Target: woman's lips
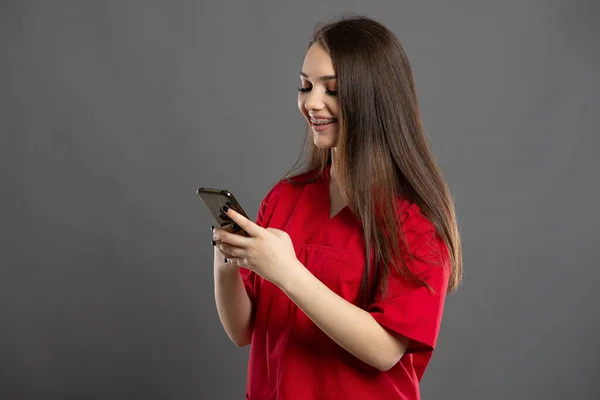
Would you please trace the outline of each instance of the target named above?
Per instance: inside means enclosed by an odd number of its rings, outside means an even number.
[[[320,132],[324,131],[328,129],[334,125],[337,124],[337,121],[332,121],[332,122],[325,124],[320,124],[318,125],[311,122],[311,126],[315,131]]]
[[[337,122],[337,119],[332,117],[318,115],[314,115],[309,117],[309,122],[314,131],[320,132],[324,131],[328,129]]]

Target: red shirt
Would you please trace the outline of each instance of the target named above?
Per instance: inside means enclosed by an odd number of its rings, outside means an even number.
[[[419,382],[431,357],[439,331],[450,267],[447,249],[430,221],[422,215],[417,205],[400,199],[402,224],[408,246],[416,259],[405,259],[411,269],[418,270],[433,289],[434,293],[403,280],[393,269],[388,280],[388,293],[384,299],[380,292],[367,309],[376,321],[390,330],[411,339],[407,352],[395,366],[384,373],[363,362],[339,346],[314,324],[279,288],[246,269],[240,269],[246,290],[253,304],[254,324],[249,361],[246,399],[254,400],[285,400],[342,399],[346,400],[419,399]],[[298,260],[321,281],[346,300],[356,305],[365,259],[360,220],[346,207],[331,219],[329,215],[329,168],[312,184],[292,184],[282,180],[265,196],[258,213],[257,223],[264,227],[270,227],[286,231],[292,239]]]

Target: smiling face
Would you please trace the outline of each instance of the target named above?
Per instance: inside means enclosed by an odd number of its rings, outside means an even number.
[[[337,82],[331,57],[323,47],[315,43],[307,51],[300,76],[302,85],[298,95],[298,106],[311,128],[315,145],[320,148],[331,148],[335,147],[338,135],[339,102],[337,95]]]

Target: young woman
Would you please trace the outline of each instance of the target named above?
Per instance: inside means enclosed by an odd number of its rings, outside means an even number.
[[[311,41],[302,67],[297,105],[309,124],[310,146],[307,165],[302,172],[275,185],[262,202],[255,224],[226,207],[222,210],[249,235],[233,234],[224,229],[213,228],[215,295],[219,317],[230,339],[239,346],[251,345],[246,399],[255,400],[280,399],[419,399],[419,382],[430,359],[438,335],[446,293],[459,285],[462,272],[461,247],[452,197],[428,147],[420,119],[412,72],[407,58],[396,36],[380,24],[363,16],[342,19],[317,29]]]

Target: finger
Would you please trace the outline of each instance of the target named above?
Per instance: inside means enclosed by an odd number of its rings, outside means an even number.
[[[245,234],[241,227],[228,217],[228,222],[220,227],[222,229],[228,232],[236,233],[241,234]]]
[[[222,242],[220,240],[216,240],[211,242],[212,243],[214,242],[213,246],[214,246],[217,251],[223,256],[221,257],[233,257],[233,255],[225,252],[220,249],[220,246]]]
[[[252,238],[233,233],[227,231],[221,230],[219,233],[220,240],[225,243],[230,244],[234,246],[246,249],[252,244]]]
[[[229,263],[237,267],[245,268],[249,268],[247,259],[238,257],[233,257],[231,258],[227,258],[227,263]]]
[[[250,235],[242,229],[239,225],[234,222],[232,222],[231,225],[227,226],[227,232],[235,233],[235,234],[244,236],[249,237]]]
[[[213,231],[213,235],[215,239],[215,240],[219,239],[223,239],[221,235],[229,233],[234,234],[241,237],[243,232],[239,226],[233,222],[230,223],[230,224],[223,227],[215,227]]]
[[[224,262],[228,263],[237,267],[240,267],[245,265],[245,259],[237,257],[225,257],[224,260]]]
[[[225,205],[221,211],[230,218],[236,223],[246,232],[251,236],[255,237],[261,234],[264,230],[264,229],[252,221],[246,218],[242,215],[238,213],[234,210],[226,206]]]
[[[216,246],[223,252],[231,255],[234,257],[245,257],[246,253],[245,249],[221,242]]]
[[[221,234],[222,232],[226,232],[225,228],[221,228],[215,227],[213,231],[213,236],[214,240],[216,240],[220,241],[221,239]]]

